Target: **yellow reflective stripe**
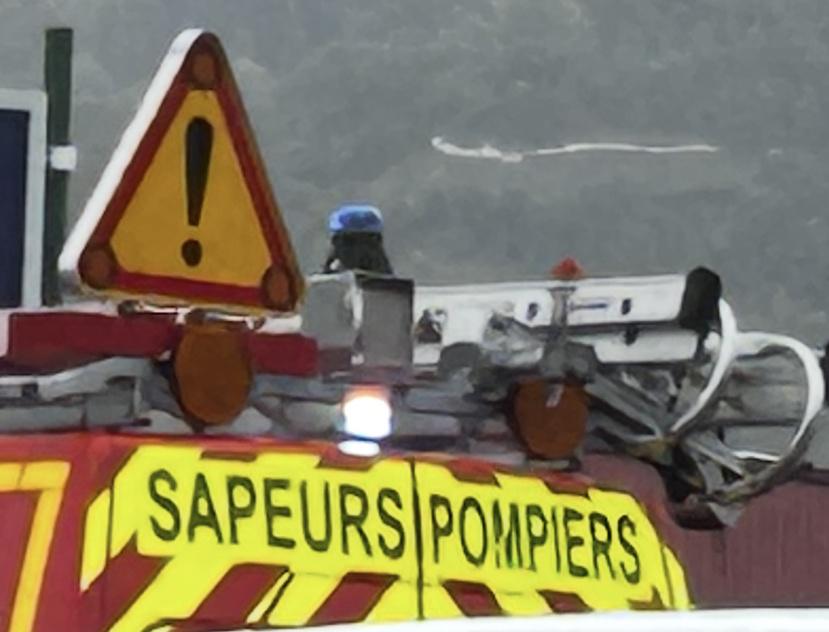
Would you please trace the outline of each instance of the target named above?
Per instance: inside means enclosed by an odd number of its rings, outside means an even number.
[[[649,604],[683,607],[689,601],[682,568],[664,544],[643,508],[633,496],[591,487],[581,494],[550,490],[542,480],[524,475],[496,474],[493,485],[460,481],[445,466],[385,459],[362,471],[321,464],[319,454],[267,452],[245,461],[203,455],[203,448],[154,445],[140,448],[87,510],[80,584],[87,587],[122,546],[134,540],[140,555],[170,560],[118,626],[125,631],[161,621],[187,619],[230,569],[244,563],[287,567],[249,613],[240,612],[251,625],[304,626],[350,571],[398,576],[365,617],[372,622],[462,616],[462,612],[441,584],[447,579],[486,584],[506,614],[533,615],[551,611],[539,589],[573,594],[594,610],[626,609]],[[15,469],[0,470],[0,480],[13,480]],[[418,577],[424,584],[422,596],[418,594]],[[413,499],[413,482],[419,494]]]
[[[133,632],[137,630],[144,630],[161,619],[183,620],[191,616],[231,567],[226,560],[217,560],[208,558],[202,555],[182,555],[168,561],[155,579],[108,632]]]
[[[20,474],[22,468],[22,464],[16,463],[2,463],[0,466],[0,492],[5,491],[13,491],[18,489],[18,484],[21,478]]]
[[[663,546],[663,552],[665,559],[668,580],[673,588],[672,593],[674,598],[672,604],[666,604],[666,606],[684,610],[691,608],[692,604],[688,592],[685,588],[686,584],[685,574],[683,568],[669,547]]]
[[[298,626],[306,624],[313,615],[335,589],[340,582],[341,578],[318,575],[293,575],[279,601],[269,616],[267,623],[276,626]]]
[[[25,463],[18,489],[26,491],[33,491],[49,489],[62,489],[68,477],[70,467],[68,462],[58,461],[47,461],[41,462]]]
[[[288,572],[283,572],[273,585],[265,594],[262,599],[253,609],[249,614],[246,620],[249,623],[255,623],[261,621],[276,598],[279,593],[291,579],[291,574]]]
[[[69,474],[70,466],[67,462],[51,461],[24,464],[16,489],[23,491],[41,491],[36,506],[16,594],[10,625],[9,632],[29,632],[33,626],[39,599],[46,564],[55,528],[55,523],[63,493],[63,487]]]
[[[451,618],[464,616],[446,589],[441,586],[429,585],[424,585],[423,590],[423,600],[424,618],[428,619]]]
[[[417,619],[417,588],[415,584],[398,580],[389,587],[364,620],[368,622],[379,622],[408,621]]]
[[[508,615],[525,616],[548,614],[552,612],[551,608],[547,602],[538,592],[512,593],[499,592],[494,594],[496,599],[504,613]]]
[[[109,489],[105,489],[90,505],[85,519],[83,551],[80,582],[81,590],[86,590],[104,569],[107,561],[107,547],[111,493]]]

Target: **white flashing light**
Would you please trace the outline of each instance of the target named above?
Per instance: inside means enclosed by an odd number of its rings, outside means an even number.
[[[351,456],[368,457],[373,457],[378,455],[380,451],[379,445],[375,441],[359,440],[354,439],[352,440],[346,440],[339,443],[337,448],[343,453]]]
[[[392,410],[387,392],[382,389],[370,387],[364,387],[355,389],[344,397],[342,408],[344,420],[344,432],[350,436],[363,439],[378,440],[390,436],[391,430]]]

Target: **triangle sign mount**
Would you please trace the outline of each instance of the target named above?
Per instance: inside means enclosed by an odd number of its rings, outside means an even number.
[[[245,311],[253,310],[294,311],[302,294],[303,281],[230,67],[216,35],[190,28],[177,36],[147,91],[137,113],[119,143],[61,253],[59,264],[62,275],[94,292],[118,298],[135,298],[164,303],[211,305]]]

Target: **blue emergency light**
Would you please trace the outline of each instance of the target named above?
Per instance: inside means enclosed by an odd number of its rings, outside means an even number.
[[[329,220],[329,230],[331,234],[346,233],[382,233],[383,227],[382,215],[379,209],[373,206],[365,204],[347,204],[340,207],[331,213]]]

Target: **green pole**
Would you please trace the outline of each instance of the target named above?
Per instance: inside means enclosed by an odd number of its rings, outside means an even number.
[[[71,67],[73,39],[73,30],[68,28],[53,28],[46,31],[44,66],[45,86],[48,98],[47,123],[47,144],[48,148],[69,144],[71,89]],[[57,262],[64,240],[69,172],[55,170],[47,166],[45,194],[45,213],[43,245],[42,297],[44,305],[54,305],[60,303],[60,292]]]

